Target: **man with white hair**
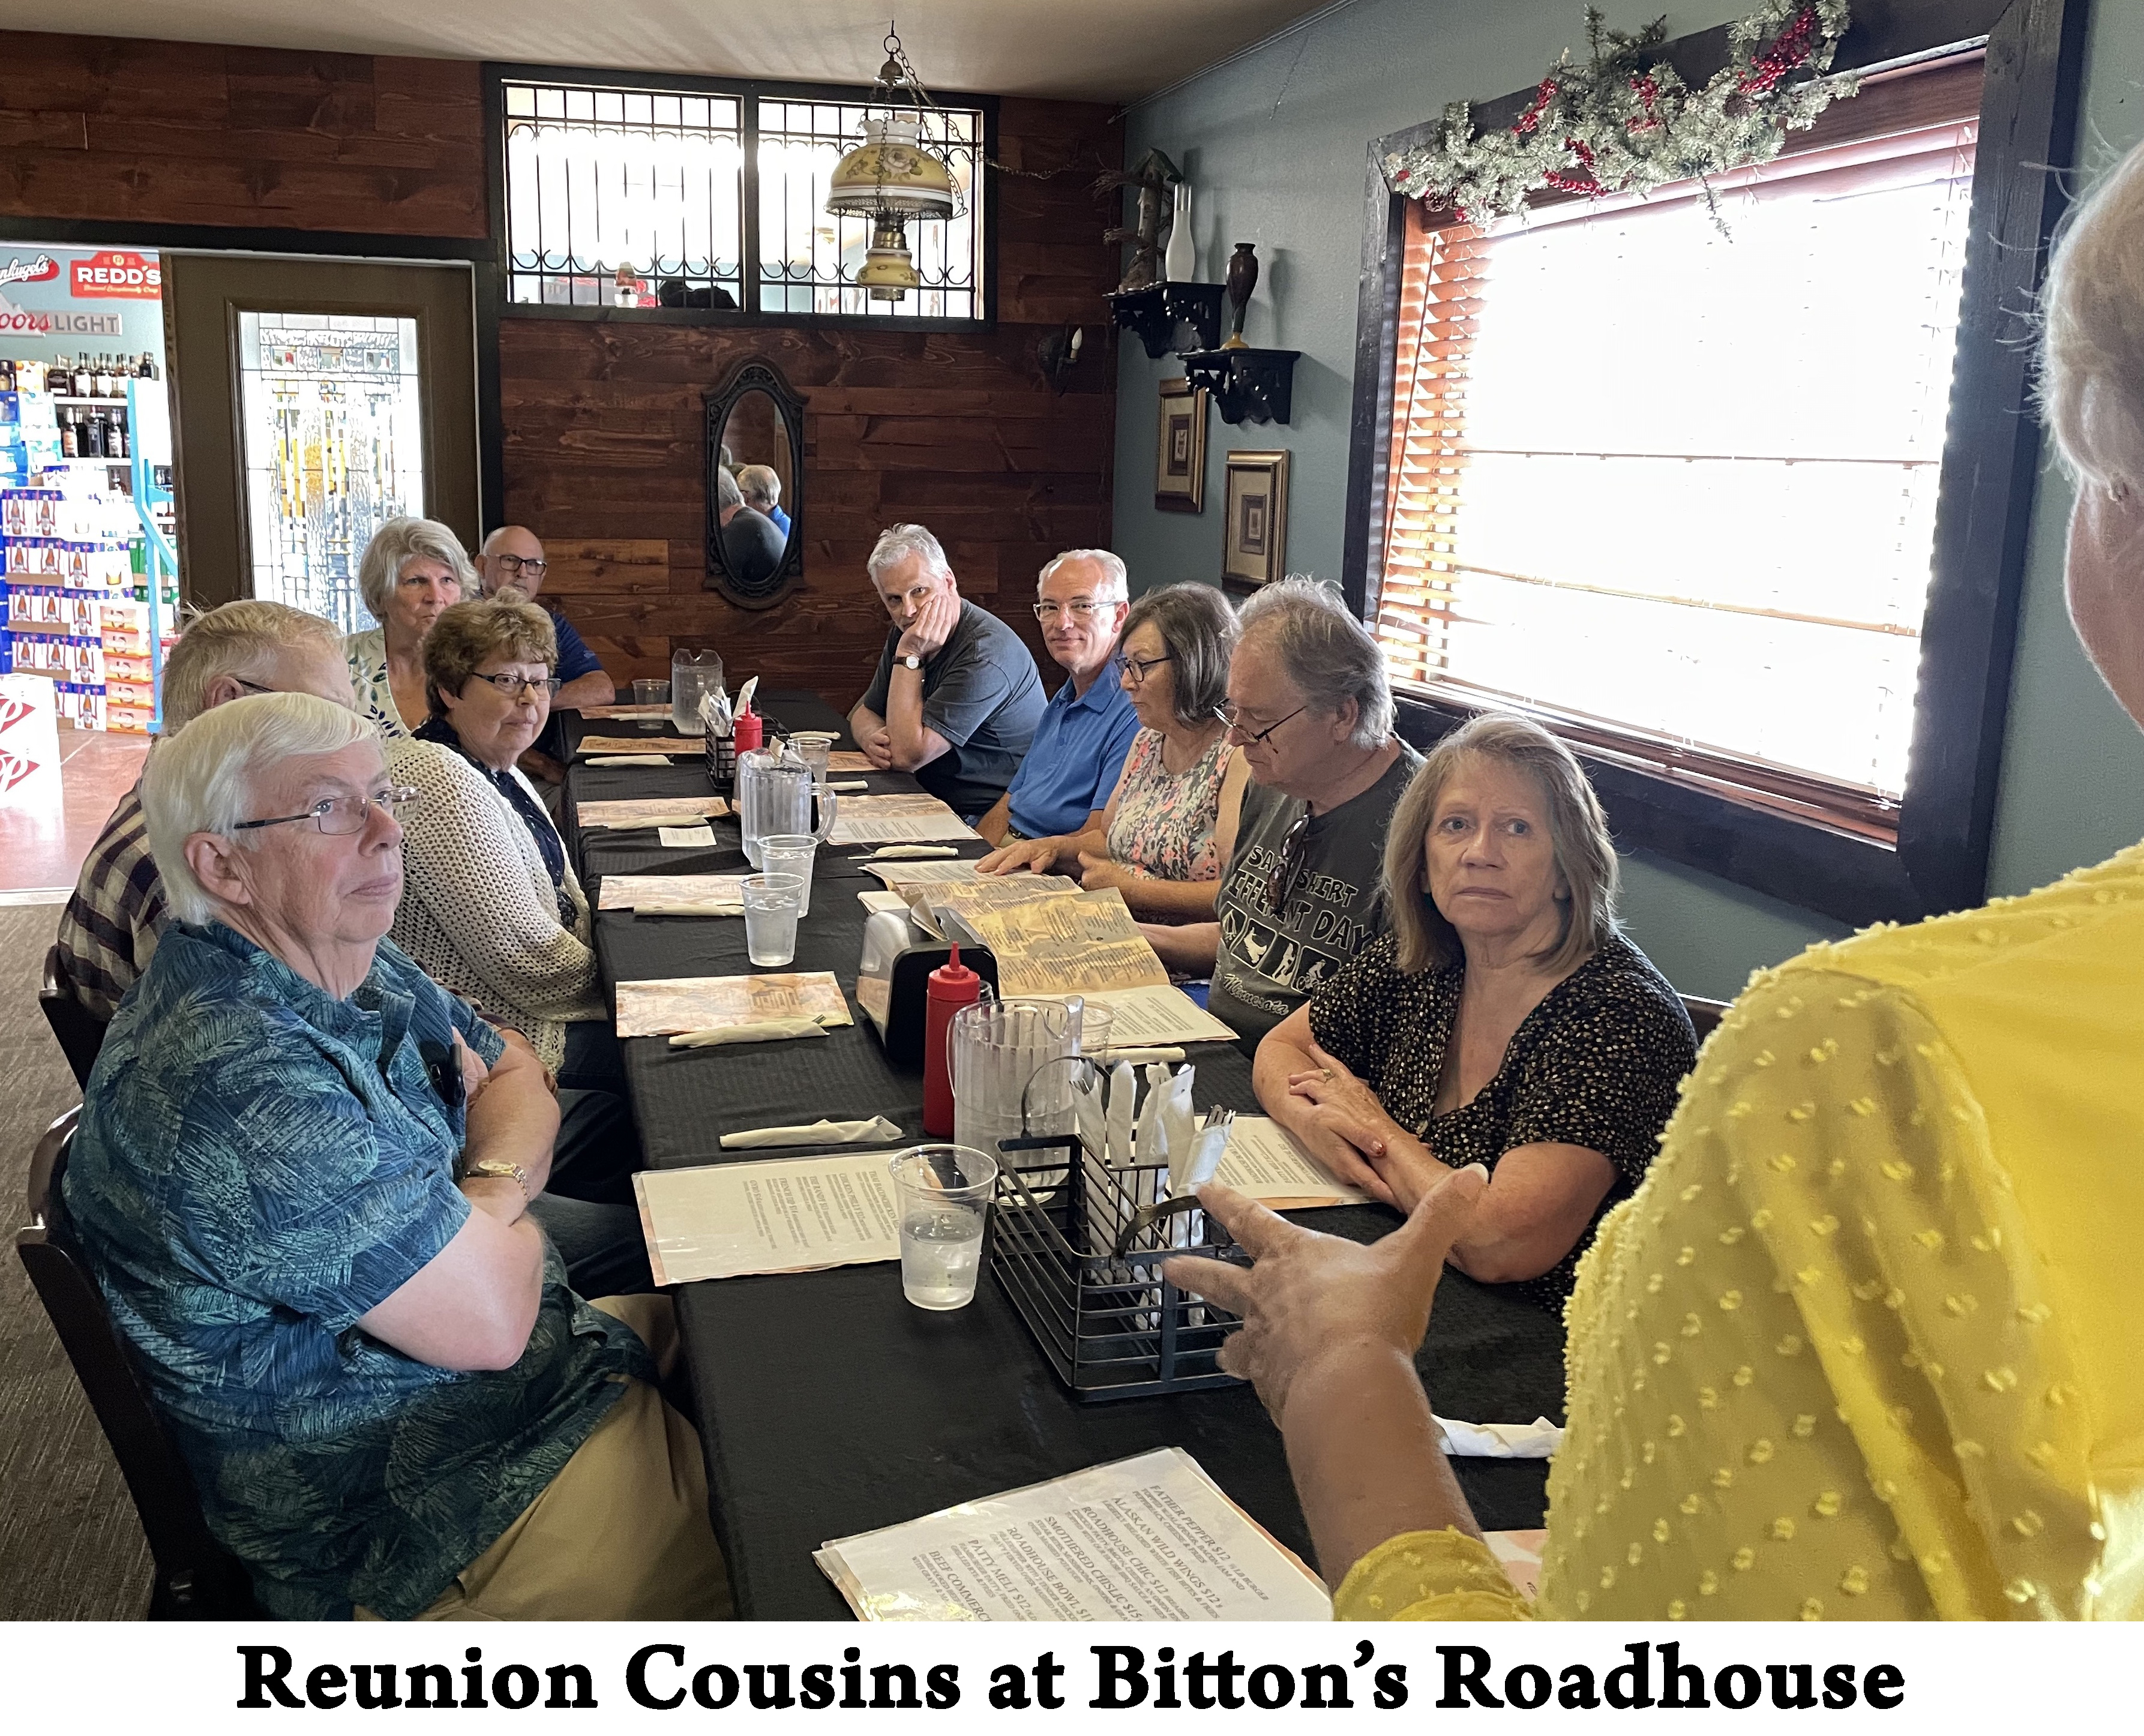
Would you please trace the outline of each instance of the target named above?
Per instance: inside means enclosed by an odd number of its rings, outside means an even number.
[[[355,697],[340,637],[333,622],[274,602],[248,599],[227,603],[196,618],[183,632],[171,652],[164,673],[163,733],[168,737],[201,712],[251,692],[311,692],[348,708]],[[118,803],[87,857],[76,889],[62,911],[57,940],[65,982],[75,998],[101,1021],[109,1022],[126,991],[147,966],[166,917],[165,894],[148,844],[137,783]]]
[[[1163,961],[1180,972],[1212,975],[1209,1009],[1252,1047],[1383,930],[1378,894],[1389,819],[1422,758],[1393,732],[1394,707],[1382,650],[1334,589],[1310,578],[1293,578],[1264,587],[1243,606],[1222,714],[1250,770],[1234,846],[1222,875],[1213,924],[1142,926]]]
[[[1067,678],[1045,706],[1030,748],[1005,795],[976,822],[976,831],[994,846],[1025,840],[1070,837],[1103,829],[1106,806],[1140,722],[1112,665],[1129,606],[1128,574],[1121,558],[1105,549],[1076,549],[1060,554],[1040,570],[1035,610],[1050,657],[1066,671]]]
[[[786,539],[791,533],[792,522],[788,514],[780,507],[781,479],[771,466],[754,464],[738,468],[734,473],[745,505],[768,518]]]
[[[157,750],[142,779],[142,806],[175,919],[100,1054],[61,1191],[60,1233],[75,1236],[196,1479],[211,1530],[247,1566],[259,1601],[283,1618],[419,1617],[645,1619],[725,1614],[727,1587],[708,1524],[699,1444],[653,1388],[673,1328],[666,1298],[579,1299],[528,1207],[544,1185],[559,1114],[534,1054],[438,988],[385,938],[402,891],[400,789],[389,781],[379,737],[362,716],[308,694],[250,696],[206,714]]]
[[[872,683],[848,716],[851,734],[875,766],[913,772],[923,787],[970,821],[985,814],[1004,796],[1032,742],[1045,702],[1032,655],[1009,625],[959,595],[957,582],[939,540],[925,527],[896,524],[881,535],[866,563],[871,583],[892,622]]]

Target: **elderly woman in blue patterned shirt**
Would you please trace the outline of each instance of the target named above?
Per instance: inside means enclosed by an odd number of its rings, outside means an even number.
[[[528,1206],[544,1184],[558,1114],[535,1056],[439,989],[385,939],[402,890],[399,788],[388,781],[379,737],[363,717],[308,694],[274,694],[238,699],[196,720],[153,756],[141,786],[149,835],[175,920],[103,1045],[62,1188],[64,1213],[197,1481],[211,1529],[248,1567],[263,1605],[289,1618],[461,1616],[630,1619],[722,1614],[728,1602],[696,1439],[652,1385],[673,1330],[663,1297],[579,1299]]]

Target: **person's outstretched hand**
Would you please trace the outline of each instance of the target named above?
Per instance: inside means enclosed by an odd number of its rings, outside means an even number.
[[[1256,1261],[1249,1270],[1209,1258],[1181,1255],[1164,1263],[1167,1280],[1243,1317],[1243,1328],[1224,1342],[1218,1357],[1223,1370],[1252,1381],[1274,1421],[1286,1429],[1288,1394],[1303,1371],[1324,1360],[1386,1352],[1411,1362],[1426,1332],[1435,1293],[1450,1248],[1467,1228],[1488,1178],[1478,1164],[1454,1172],[1426,1193],[1400,1229],[1368,1246],[1302,1228],[1227,1187],[1211,1183],[1198,1190],[1201,1203]]]

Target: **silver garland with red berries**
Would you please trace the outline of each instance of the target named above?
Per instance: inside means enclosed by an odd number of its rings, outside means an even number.
[[[1385,159],[1386,179],[1392,190],[1483,224],[1521,210],[1530,196],[1545,190],[1599,196],[1704,177],[1775,157],[1789,131],[1808,127],[1832,102],[1857,88],[1854,75],[1826,76],[1849,17],[1847,0],[1768,0],[1758,10],[1730,27],[1730,62],[1700,89],[1690,90],[1665,59],[1664,17],[1634,34],[1609,28],[1597,8],[1586,8],[1590,57],[1581,63],[1561,55],[1512,127],[1477,132],[1466,102],[1449,105],[1431,143]]]

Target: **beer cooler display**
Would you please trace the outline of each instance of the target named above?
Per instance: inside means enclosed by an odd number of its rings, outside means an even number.
[[[177,579],[171,494],[170,420],[164,373],[160,271],[155,254],[0,243],[0,672],[42,676],[53,682],[58,717],[78,727],[149,733],[156,727],[162,653],[176,633]]]

